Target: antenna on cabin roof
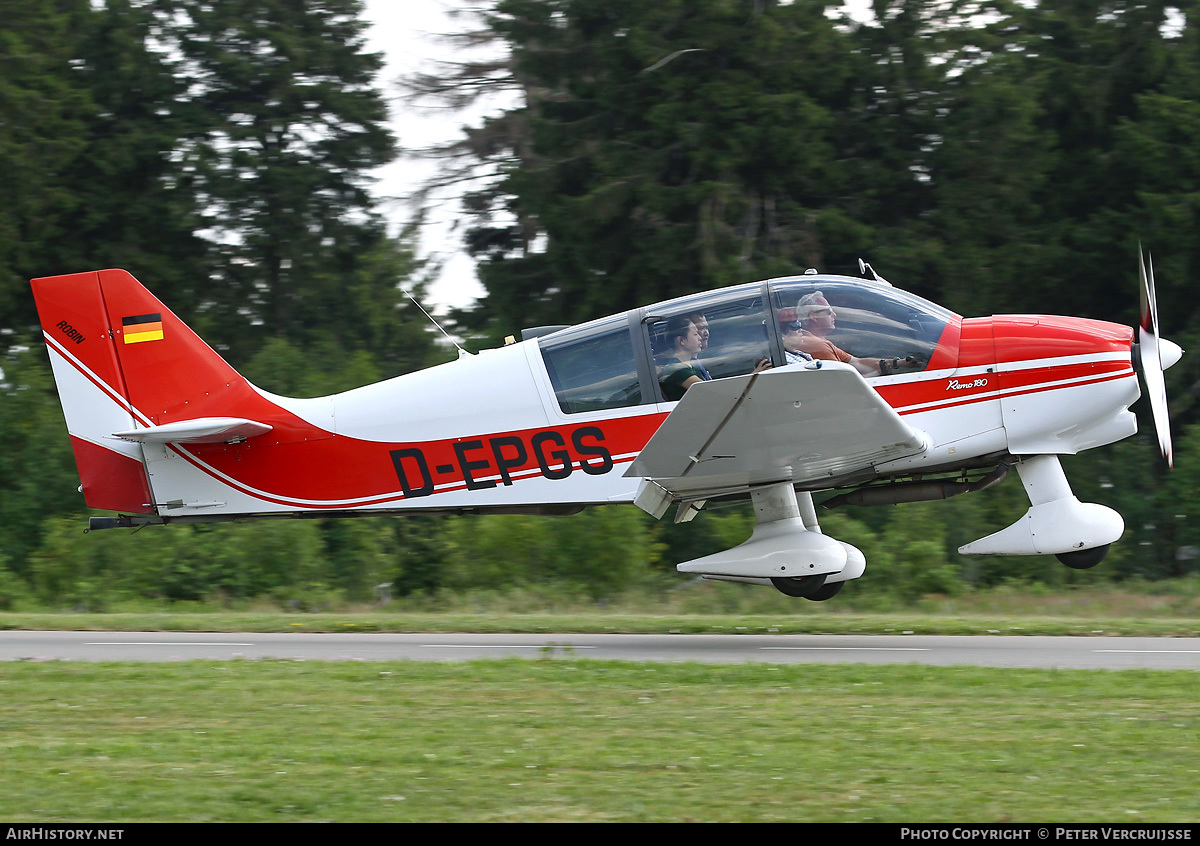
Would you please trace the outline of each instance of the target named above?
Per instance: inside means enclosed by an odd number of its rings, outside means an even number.
[[[458,343],[438,322],[407,289],[399,288],[418,308],[449,341],[455,346],[458,351],[460,359],[471,354],[461,347]]]

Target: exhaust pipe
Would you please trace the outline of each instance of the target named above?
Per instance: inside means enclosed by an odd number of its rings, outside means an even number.
[[[845,505],[865,506],[898,504],[925,501],[944,500],[961,494],[984,490],[993,486],[1005,478],[1010,468],[1009,462],[1003,462],[987,475],[973,482],[944,480],[931,480],[893,483],[889,485],[863,488],[833,497],[821,503],[823,508],[830,509]]]

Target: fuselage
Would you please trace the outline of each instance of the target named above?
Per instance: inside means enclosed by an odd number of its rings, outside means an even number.
[[[714,378],[749,373],[764,356],[777,368],[814,366],[786,363],[782,335],[804,293],[819,289],[838,307],[838,328],[828,339],[856,356],[916,358],[917,366],[866,380],[908,424],[929,436],[925,451],[874,468],[881,477],[973,467],[1000,455],[1070,454],[1119,440],[1137,431],[1129,406],[1139,396],[1128,327],[1087,319],[1046,316],[1004,316],[966,319],[896,289],[845,277],[802,276],[745,285],[663,303],[549,334],[329,397],[293,400],[253,389],[222,398],[220,408],[139,409],[142,423],[155,426],[203,413],[242,416],[272,425],[272,432],[236,444],[142,445],[158,514],[166,517],[230,513],[440,510],[571,506],[633,501],[640,479],[624,473],[677,403],[667,399],[659,382],[661,374],[681,363],[664,360],[661,331],[676,316],[704,314],[712,338],[696,358]]]

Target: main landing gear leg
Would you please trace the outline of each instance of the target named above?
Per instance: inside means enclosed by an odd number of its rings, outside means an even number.
[[[815,599],[828,599],[838,592],[841,581],[860,576],[865,568],[865,561],[858,549],[821,534],[810,493],[796,493],[789,482],[753,488],[751,496],[757,522],[750,539],[734,548],[678,565],[678,571],[702,574],[705,578],[773,585],[786,595]]]
[[[822,586],[804,594],[804,598],[814,601],[825,601],[834,597],[839,593],[847,581],[861,576],[865,571],[865,557],[859,549],[842,541],[837,541],[847,553],[847,562],[845,568],[839,573],[828,576]],[[809,531],[821,533],[811,493],[804,491],[796,491],[795,496],[802,521]],[[777,586],[782,592],[787,593]]]

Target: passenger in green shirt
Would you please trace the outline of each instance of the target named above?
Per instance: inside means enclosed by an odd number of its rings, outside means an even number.
[[[695,359],[702,348],[702,340],[700,332],[695,323],[686,316],[681,315],[671,318],[668,322],[664,339],[668,347],[667,357],[660,373],[660,384],[665,398],[669,401],[679,400],[691,385],[711,378]]]

